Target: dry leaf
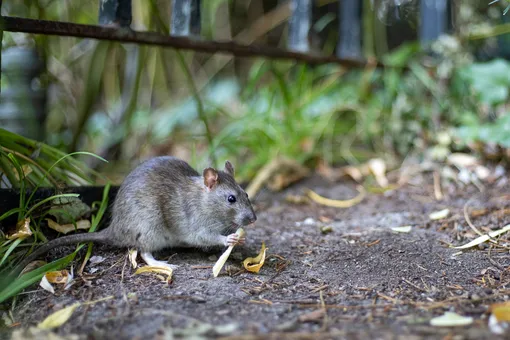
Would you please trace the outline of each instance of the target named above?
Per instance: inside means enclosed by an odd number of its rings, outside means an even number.
[[[345,200],[335,200],[323,197],[311,190],[307,190],[307,194],[309,198],[313,200],[313,201],[322,205],[333,207],[342,208],[346,208],[351,207],[359,203],[364,199],[365,193],[363,187],[359,186],[358,187],[359,194],[355,197],[351,199]]]
[[[43,329],[52,329],[58,327],[62,325],[69,320],[73,313],[81,304],[80,303],[76,303],[72,305],[62,309],[48,316],[47,318],[37,325],[38,328]]]
[[[128,257],[130,262],[132,266],[132,268],[136,268],[137,266],[137,260],[136,262],[138,252],[137,249],[129,249],[128,252]]]
[[[483,243],[489,240],[506,232],[510,231],[510,224],[508,225],[507,225],[501,229],[494,231],[487,233],[489,234],[483,235],[470,242],[466,244],[461,246],[454,247],[452,248],[459,249],[465,249],[473,247]]]
[[[497,334],[505,334],[510,328],[510,301],[505,301],[507,302],[493,304],[489,307],[492,314],[490,315],[488,324],[490,329],[492,333]]]
[[[258,255],[254,258],[250,257],[246,258],[243,262],[243,265],[245,269],[251,272],[258,273],[263,265],[265,260],[266,252],[267,250],[264,242],[263,241],[261,249]]]
[[[46,277],[47,276],[43,276],[39,284],[43,289],[53,294],[55,294],[54,288],[53,287]]]
[[[60,271],[55,271],[47,272],[44,277],[51,283],[62,284],[66,284],[68,280],[69,274],[67,270],[64,270]]]
[[[61,225],[54,221],[48,218],[46,218],[47,224],[48,222],[48,227],[61,233],[66,234],[72,231],[74,231],[78,229],[87,230],[91,227],[91,224],[89,220],[82,220],[76,221],[76,229],[74,224],[67,224]]]
[[[430,325],[433,326],[443,327],[458,326],[463,326],[472,324],[474,318],[470,317],[465,317],[457,314],[453,312],[445,312],[443,316],[436,317],[430,320]]]
[[[7,235],[7,239],[11,240],[18,239],[23,239],[32,235],[32,233],[30,229],[30,218],[24,218],[26,219],[17,222],[15,232],[9,235]]]
[[[376,158],[377,159],[372,159],[368,162],[368,166],[371,172],[374,176],[378,184],[383,188],[387,187],[389,183],[387,178],[386,177],[386,165],[384,161],[382,159]]]
[[[396,232],[404,233],[408,233],[412,230],[412,226],[402,226],[398,227],[393,227],[390,229]]]
[[[234,246],[229,246],[226,251],[222,254],[215,264],[212,269],[214,277],[217,277],[219,273],[223,267],[231,252]],[[245,232],[243,228],[239,228],[236,232],[236,233],[240,238],[245,236]]]
[[[167,282],[171,281],[172,275],[173,275],[173,271],[170,267],[162,266],[145,266],[136,270],[135,275],[137,275],[143,273],[151,273],[162,274],[167,276],[166,280],[161,280],[163,281],[167,281]]]
[[[449,214],[449,209],[442,209],[444,210],[437,211],[430,214],[429,213],[429,218],[432,220],[438,220],[446,218]]]

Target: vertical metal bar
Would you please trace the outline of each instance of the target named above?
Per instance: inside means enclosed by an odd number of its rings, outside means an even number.
[[[291,0],[290,3],[292,15],[289,24],[289,30],[287,46],[289,50],[300,52],[309,52],[309,46],[308,35],[311,27],[312,7],[311,0]]]
[[[419,35],[421,44],[424,45],[433,40],[437,39],[442,34],[446,32],[447,16],[447,0],[420,0],[420,9],[421,25]]]
[[[361,0],[342,0],[339,4],[339,39],[337,47],[336,54],[339,58],[347,58],[356,59],[362,57],[361,46],[361,26],[362,26],[360,14]]]
[[[174,0],[172,4],[171,26],[170,31],[171,36],[179,36],[200,35],[200,0]]]
[[[1,92],[1,78],[2,74],[1,70],[2,62],[1,52],[3,44],[3,25],[2,21],[1,16],[2,0],[0,0],[0,94]]]
[[[129,27],[131,23],[132,17],[132,7],[131,0],[100,0],[99,11],[99,25],[113,25],[123,27]]]

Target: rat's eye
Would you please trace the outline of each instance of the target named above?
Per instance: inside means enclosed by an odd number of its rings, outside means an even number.
[[[236,197],[233,195],[229,195],[227,199],[229,201],[227,202],[234,203],[236,202]]]

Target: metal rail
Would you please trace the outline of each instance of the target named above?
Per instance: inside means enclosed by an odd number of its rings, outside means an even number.
[[[0,29],[11,32],[16,32],[86,38],[151,45],[210,53],[222,53],[231,54],[238,57],[265,57],[273,59],[291,59],[311,64],[333,63],[348,67],[363,67],[367,65],[365,61],[354,59],[345,59],[334,56],[321,56],[289,51],[272,47],[252,45],[244,45],[233,42],[208,41],[165,35],[153,32],[145,32],[135,31],[125,27],[120,28],[78,24],[65,22],[30,19],[6,16],[1,16]],[[370,62],[370,66],[382,66],[382,65]]]

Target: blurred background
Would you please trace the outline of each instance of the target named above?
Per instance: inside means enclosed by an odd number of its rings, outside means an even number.
[[[87,151],[108,159],[108,165],[92,157],[82,157],[88,166],[119,182],[128,170],[147,157],[170,154],[185,159],[198,168],[228,159],[234,162],[240,181],[247,181],[276,157],[284,157],[313,170],[318,164],[358,164],[378,156],[396,164],[406,157],[441,160],[456,151],[474,152],[492,160],[507,160],[510,143],[510,116],[507,112],[510,81],[509,15],[505,15],[509,3],[474,0],[445,1],[425,14],[419,0],[310,1],[310,27],[304,49],[291,40],[292,1],[246,0],[203,0],[200,7],[199,30],[192,38],[295,49],[309,54],[347,58],[368,62],[359,67],[349,67],[336,64],[310,65],[294,60],[274,60],[258,57],[234,57],[228,54],[213,54],[168,48],[66,37],[3,32],[0,119],[1,127],[64,152]],[[1,8],[1,15],[97,25],[100,1],[51,0],[4,1]],[[170,34],[172,17],[172,0],[132,0],[132,30]],[[0,134],[0,145],[6,146],[12,135]],[[31,158],[41,149],[35,144],[29,149]]]

